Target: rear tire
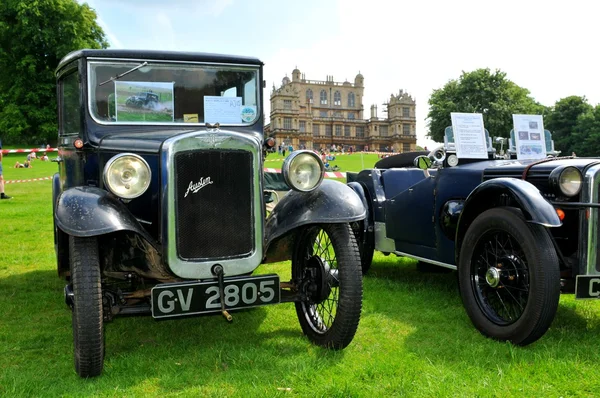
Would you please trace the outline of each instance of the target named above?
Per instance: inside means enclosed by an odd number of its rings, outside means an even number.
[[[353,339],[359,324],[362,306],[362,280],[360,255],[354,234],[348,224],[325,224],[317,226],[309,226],[300,233],[295,245],[292,261],[292,279],[299,282],[299,291],[307,297],[305,301],[295,303],[297,315],[303,332],[314,344],[335,350],[345,348]]]
[[[104,339],[101,277],[97,238],[82,238],[70,236],[69,241],[71,272],[71,278],[74,296],[73,301],[72,322],[74,345],[74,362],[76,371],[80,377],[91,377],[98,376],[102,372],[104,359]]]
[[[364,227],[365,220],[357,223],[353,224],[353,229],[356,240],[358,245],[360,256],[361,262],[361,266],[362,274],[366,275],[370,268],[371,267],[374,254],[374,240],[373,233],[368,231]]]

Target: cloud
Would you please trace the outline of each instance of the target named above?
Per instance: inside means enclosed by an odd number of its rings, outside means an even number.
[[[117,49],[124,48],[124,47],[121,41],[114,35],[112,31],[108,26],[102,19],[103,18],[98,17],[97,20],[98,23],[103,30],[110,44],[111,49],[112,48],[119,48]]]

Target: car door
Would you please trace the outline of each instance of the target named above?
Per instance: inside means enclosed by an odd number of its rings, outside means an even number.
[[[383,182],[386,198],[385,207],[385,221],[387,237],[394,240],[396,249],[399,252],[427,258],[435,259],[436,255],[435,245],[436,239],[433,216],[435,204],[434,193],[436,181],[434,177],[435,170],[430,170],[433,174],[429,176],[422,170],[415,168],[406,168],[404,169],[390,169],[383,173]]]

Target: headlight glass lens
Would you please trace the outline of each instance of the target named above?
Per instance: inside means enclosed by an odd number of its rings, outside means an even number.
[[[122,154],[114,157],[105,165],[104,176],[105,184],[112,193],[124,199],[132,199],[141,195],[146,191],[150,184],[151,176],[151,171],[146,161],[137,155],[131,154]]]
[[[566,167],[561,173],[559,177],[559,187],[562,193],[567,196],[573,196],[579,193],[582,183],[582,176],[578,169],[574,167]]]
[[[286,160],[283,167],[284,178],[289,186],[293,189],[300,191],[311,191],[317,188],[323,180],[323,165],[319,157],[314,153],[307,151],[299,151],[297,152],[293,152]]]

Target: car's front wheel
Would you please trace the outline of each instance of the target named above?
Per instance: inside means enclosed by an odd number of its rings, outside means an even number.
[[[304,228],[296,241],[292,263],[292,278],[296,283],[303,300],[295,303],[300,324],[305,335],[315,344],[334,349],[343,349],[352,341],[359,323],[362,306],[362,284],[361,261],[357,243],[353,232],[348,224],[326,224]]]
[[[527,345],[537,340],[546,332],[553,320],[558,306],[560,291],[560,279],[558,259],[548,232],[543,226],[526,222],[520,211],[509,208],[494,208],[484,212],[476,218],[467,231],[461,247],[458,271],[460,293],[466,310],[475,327],[483,334],[494,339],[508,341],[520,345]]]
[[[104,357],[104,337],[101,277],[99,259],[97,238],[82,238],[69,236],[69,245],[71,272],[71,279],[74,295],[72,313],[72,322],[74,345],[74,361],[76,372],[82,377],[92,377],[97,376],[102,372]]]

